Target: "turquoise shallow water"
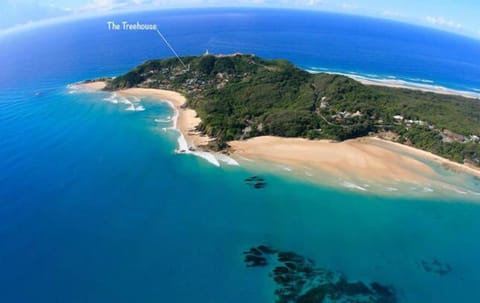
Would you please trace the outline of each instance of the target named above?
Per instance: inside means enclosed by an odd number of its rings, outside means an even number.
[[[273,284],[266,269],[245,269],[241,253],[252,246],[264,243],[310,257],[320,266],[344,273],[352,279],[375,281],[394,286],[404,302],[453,302],[463,295],[466,300],[480,296],[476,288],[480,269],[476,260],[480,250],[476,236],[480,230],[478,204],[453,200],[390,198],[326,188],[268,172],[261,174],[268,182],[267,188],[256,190],[245,184],[244,179],[260,172],[233,166],[216,167],[195,156],[174,154],[177,132],[163,129],[171,124],[164,122],[172,113],[168,105],[142,99],[145,111],[127,111],[128,105],[111,103],[103,100],[110,95],[99,93],[69,93],[67,88],[42,98],[38,106],[58,109],[40,118],[44,121],[51,118],[59,131],[57,137],[48,137],[50,148],[28,156],[35,165],[24,160],[14,169],[23,175],[14,195],[2,204],[2,240],[9,244],[1,250],[4,274],[0,275],[3,295],[12,301],[28,301],[34,296],[49,300],[55,298],[81,302],[107,300],[156,302],[160,298],[181,302],[194,300],[201,296],[202,301],[235,301],[272,302]],[[446,276],[424,271],[421,261],[434,259],[447,263],[454,269]],[[27,130],[33,138],[46,130],[38,127]],[[29,292],[20,292],[19,287],[25,287]]]
[[[9,49],[0,48],[10,79],[0,84],[0,302],[274,302],[274,284],[266,268],[245,268],[242,252],[258,244],[267,244],[282,250],[294,251],[315,261],[317,266],[347,275],[350,280],[373,281],[394,286],[399,302],[477,302],[480,298],[480,272],[479,257],[480,205],[460,195],[414,198],[407,194],[389,197],[315,185],[276,171],[224,165],[218,168],[197,157],[175,154],[177,134],[169,128],[172,111],[166,104],[141,99],[142,111],[127,110],[132,104],[112,103],[109,94],[72,92],[66,85],[82,79],[116,74],[155,52],[150,49],[138,54],[120,52],[117,38],[81,35],[75,39],[57,39],[45,48],[27,43],[23,35],[9,41]],[[244,179],[258,173],[267,181],[267,186],[259,191],[244,183]],[[452,269],[445,275],[426,270],[422,263],[432,264],[436,260]],[[34,73],[43,63],[51,68]],[[205,25],[204,33],[219,34]],[[468,179],[472,186],[478,186],[478,180]],[[78,39],[85,45],[97,47],[81,48]],[[57,27],[56,35],[65,38]],[[31,46],[29,55],[24,44]]]

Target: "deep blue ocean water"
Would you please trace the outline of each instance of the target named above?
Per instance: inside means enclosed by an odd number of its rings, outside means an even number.
[[[67,85],[84,79],[117,75],[148,59],[172,55],[154,32],[112,32],[107,30],[106,20],[155,22],[181,55],[199,55],[207,49],[214,53],[247,52],[271,58],[285,58],[304,68],[317,68],[404,79],[427,80],[446,87],[473,91],[480,88],[480,42],[428,29],[379,20],[334,14],[275,10],[216,10],[164,11],[104,17],[48,26],[0,38],[0,302],[273,302],[273,284],[266,269],[245,269],[241,253],[251,246],[266,243],[284,250],[292,250],[311,258],[320,266],[344,273],[352,280],[375,281],[394,286],[400,302],[476,302],[480,300],[480,265],[477,260],[480,253],[480,205],[459,195],[445,198],[380,197],[318,186],[269,172],[262,173],[269,183],[265,189],[254,190],[242,181],[254,173],[246,168],[231,166],[215,167],[195,156],[175,155],[176,133],[165,129],[170,123],[154,121],[173,115],[168,105],[142,100],[145,111],[127,111],[129,105],[106,102],[109,94],[73,92]],[[450,274],[440,275],[426,271],[419,264],[425,260],[438,260],[452,267]]]

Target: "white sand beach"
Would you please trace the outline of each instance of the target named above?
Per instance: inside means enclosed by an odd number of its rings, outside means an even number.
[[[190,148],[191,147],[198,148],[207,145],[211,138],[196,131],[195,127],[199,124],[201,120],[193,109],[185,108],[184,106],[187,101],[184,96],[177,92],[159,89],[139,88],[131,88],[127,89],[115,91],[116,94],[127,97],[146,98],[150,98],[160,100],[164,102],[169,102],[173,107],[177,113],[177,121],[175,121],[175,126],[184,136]],[[77,86],[86,90],[99,91],[105,87],[105,82],[101,81],[94,81],[96,82],[91,82],[79,84]]]
[[[426,92],[430,92],[438,94],[449,95],[453,95],[476,99],[480,99],[480,93],[452,89],[437,85],[432,84],[428,84],[409,82],[403,80],[395,79],[373,79],[355,75],[347,74],[341,74],[351,78],[352,78],[361,83],[366,85],[408,89]]]
[[[266,161],[295,168],[306,169],[316,169],[345,180],[360,179],[378,182],[386,182],[391,181],[418,184],[426,184],[435,179],[437,174],[433,168],[418,159],[424,159],[438,163],[450,170],[480,177],[480,169],[453,162],[430,153],[408,146],[374,137],[367,137],[341,142],[334,142],[326,140],[311,140],[300,138],[285,138],[269,136],[263,136],[240,141],[232,141],[228,143],[231,147],[230,152],[232,157],[240,162],[244,159]],[[175,126],[184,136],[187,141],[188,147],[200,148],[213,139],[201,134],[194,129],[201,121],[194,110],[185,108],[186,98],[178,92],[157,89],[139,88],[131,88],[114,92],[120,96],[157,99],[171,104],[178,114]],[[83,89],[97,91],[104,88],[105,83],[100,81],[81,84],[77,85]]]
[[[283,138],[268,136],[262,136],[243,141],[234,141],[229,143],[232,147],[234,155],[252,159],[262,159],[298,168],[310,168],[323,170],[332,175],[345,179],[352,177],[380,181],[387,179],[409,182],[423,182],[434,175],[433,169],[424,163],[382,147],[371,144],[368,139],[359,139],[340,142],[333,142],[325,140],[310,140],[299,138]]]

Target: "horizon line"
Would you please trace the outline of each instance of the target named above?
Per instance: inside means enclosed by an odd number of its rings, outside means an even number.
[[[168,11],[183,10],[187,11],[194,10],[212,10],[210,9],[229,10],[247,9],[256,10],[281,10],[286,11],[291,10],[318,13],[325,13],[380,20],[407,25],[431,30],[464,38],[480,43],[480,36],[466,33],[462,33],[441,28],[404,20],[393,19],[378,15],[357,14],[350,12],[340,12],[335,10],[321,9],[309,9],[298,7],[250,6],[207,6],[201,6],[179,7],[172,6],[172,7],[149,9],[147,8],[118,10],[93,13],[75,14],[32,21],[4,28],[0,28],[0,39],[17,33],[58,24],[69,23],[86,19],[98,18],[115,15],[123,15],[135,13],[162,11]]]

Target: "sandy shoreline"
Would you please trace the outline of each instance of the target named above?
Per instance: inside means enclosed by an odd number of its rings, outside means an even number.
[[[139,88],[130,88],[113,92],[120,96],[142,98],[149,98],[161,100],[170,104],[175,110],[177,112],[174,123],[174,127],[178,129],[182,133],[186,140],[189,148],[191,147],[196,149],[206,145],[213,139],[201,134],[195,130],[201,120],[193,109],[185,108],[184,106],[187,101],[184,96],[177,92],[159,89]],[[98,91],[102,90],[105,86],[105,82],[100,81],[77,84],[79,88],[87,90]],[[188,147],[179,147],[183,149]]]
[[[300,138],[284,138],[269,136],[263,136],[241,141],[229,141],[231,157],[243,163],[247,159],[265,161],[303,170],[312,169],[320,171],[344,180],[359,179],[382,183],[399,182],[414,184],[430,184],[439,174],[430,166],[418,159],[428,160],[442,165],[450,170],[480,177],[480,170],[447,160],[428,152],[400,144],[372,137],[361,138],[339,142],[331,142],[327,140],[311,140]],[[141,98],[147,97],[169,102],[177,114],[175,126],[185,137],[187,147],[179,141],[180,149],[188,150],[191,146],[195,149],[199,148],[198,155],[218,166],[218,161],[213,154],[201,151],[201,147],[207,145],[211,139],[196,132],[195,128],[201,121],[194,110],[185,108],[186,98],[177,92],[157,89],[137,88],[131,88],[113,92],[121,96]],[[104,88],[105,82],[91,82],[76,85],[82,89],[98,91]]]
[[[461,172],[480,177],[480,170],[445,159],[428,152],[411,147],[373,137],[367,137],[339,142],[331,142],[327,140],[311,140],[300,138],[283,138],[268,136],[262,136],[243,141],[235,141],[229,142],[233,150],[232,154],[251,159],[262,159],[299,168],[317,168],[339,177],[347,179],[352,176],[359,178],[377,181],[394,180],[410,183],[421,182],[427,182],[436,176],[432,167],[412,157],[399,153],[401,151],[420,158],[438,163],[455,172]]]
[[[480,99],[480,92],[457,90],[434,84],[433,82],[428,81],[424,83],[411,82],[395,78],[391,79],[387,78],[382,78],[378,79],[360,75],[339,72],[335,72],[312,70],[306,70],[309,72],[314,73],[323,73],[346,76],[347,77],[355,80],[365,85],[372,86],[380,86],[384,87],[397,88],[420,91],[424,92],[428,92],[445,95],[460,96],[467,98]]]
[[[377,181],[382,181],[386,179],[409,182],[424,182],[434,175],[433,169],[422,162],[369,143],[366,139],[351,140],[335,143],[325,140],[310,140],[299,138],[283,138],[267,136],[253,138],[245,141],[234,141],[229,143],[234,151],[233,154],[252,159],[262,159],[298,168],[311,168],[323,170],[332,175],[345,179],[352,177]]]
[[[368,140],[379,142],[384,145],[393,147],[394,149],[406,151],[404,152],[435,162],[452,171],[456,172],[460,172],[468,174],[475,176],[480,177],[480,169],[465,164],[461,164],[441,157],[430,152],[419,149],[402,144],[394,142],[381,139],[377,137],[369,137]]]
[[[480,177],[480,170],[447,160],[431,153],[400,144],[373,137],[366,137],[340,142],[333,142],[326,140],[311,140],[300,138],[284,138],[265,136],[242,141],[229,142],[233,150],[232,156],[244,165],[254,169],[264,163],[263,169],[284,175],[292,176],[310,182],[327,186],[348,188],[352,190],[384,195],[419,196],[427,196],[446,197],[453,194],[476,199],[480,194],[478,186],[474,185],[472,176]],[[433,164],[440,164],[436,168]]]
[[[355,80],[365,85],[407,89],[411,90],[415,90],[425,92],[430,92],[438,94],[447,95],[459,96],[467,98],[480,99],[480,93],[451,89],[441,86],[430,84],[426,84],[409,82],[397,79],[371,79],[360,76],[353,75],[347,74],[342,74]]]

